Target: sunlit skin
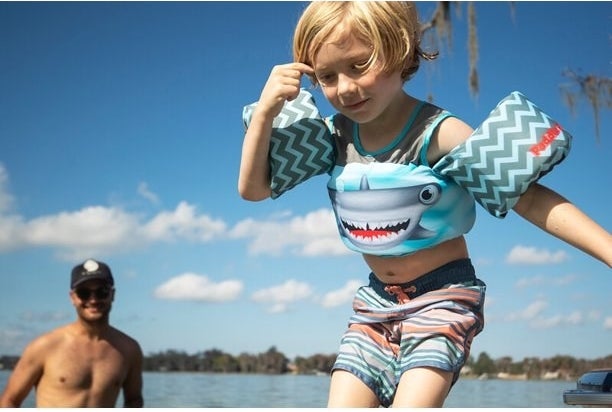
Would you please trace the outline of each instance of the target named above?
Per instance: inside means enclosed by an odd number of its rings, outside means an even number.
[[[99,298],[93,293],[86,299],[80,299],[75,290],[69,292],[71,301],[76,310],[77,318],[73,323],[60,327],[37,338],[26,347],[0,399],[0,405],[4,407],[19,407],[32,388],[36,388],[36,407],[114,407],[120,391],[123,390],[126,406],[138,407],[143,405],[142,392],[142,352],[137,342],[120,331],[109,325],[109,316],[116,291],[99,280],[89,280],[76,288],[81,289],[94,290],[105,289],[109,292],[107,298]]]

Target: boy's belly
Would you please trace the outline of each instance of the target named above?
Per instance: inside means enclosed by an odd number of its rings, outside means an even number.
[[[461,236],[442,243],[436,246],[419,251],[409,255],[397,257],[383,257],[363,254],[364,259],[376,277],[384,283],[391,284],[397,284],[409,282],[443,265],[452,261],[469,257],[466,243],[464,237]]]

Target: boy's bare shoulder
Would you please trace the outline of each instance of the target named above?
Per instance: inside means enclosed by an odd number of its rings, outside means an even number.
[[[428,155],[430,163],[437,160],[465,141],[473,132],[473,128],[457,117],[452,116],[443,120],[440,124],[437,130],[432,137],[430,148]]]

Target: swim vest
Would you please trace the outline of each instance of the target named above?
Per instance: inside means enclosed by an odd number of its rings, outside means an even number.
[[[420,102],[401,132],[389,145],[375,152],[369,152],[362,147],[357,124],[340,114],[325,119],[332,130],[336,156],[327,186],[339,233],[344,244],[352,250],[362,253],[383,256],[402,256],[436,245],[469,232],[475,222],[475,203],[473,197],[450,178],[437,174],[429,165],[426,157],[431,137],[438,125],[452,114],[429,103]]]

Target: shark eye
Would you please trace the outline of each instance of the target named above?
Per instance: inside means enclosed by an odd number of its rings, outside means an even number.
[[[422,204],[429,205],[435,203],[439,199],[440,195],[440,190],[439,186],[434,184],[430,184],[422,188],[419,194],[419,199]]]

